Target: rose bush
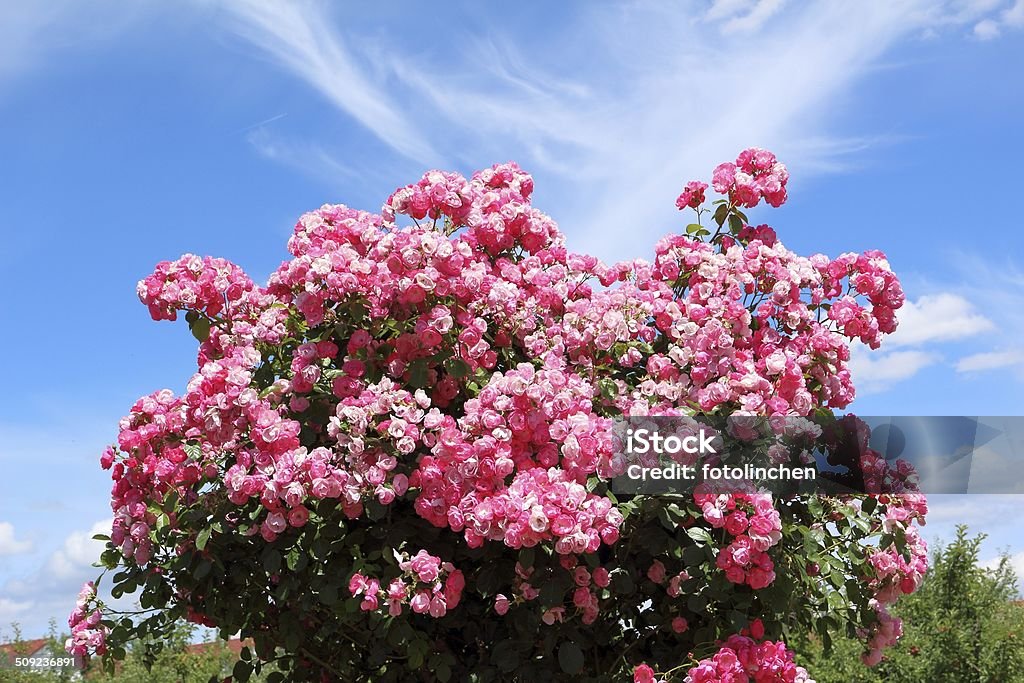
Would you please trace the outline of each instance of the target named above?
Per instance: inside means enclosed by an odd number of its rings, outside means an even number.
[[[533,178],[513,164],[496,165],[470,177],[435,170],[389,196],[380,215],[329,204],[301,217],[288,244],[291,255],[261,287],[226,260],[188,255],[159,265],[137,290],[155,320],[186,319],[199,342],[198,369],[180,396],[166,389],[140,399],[121,422],[118,443],[105,452],[101,464],[112,471],[114,524],[101,562],[113,575],[112,595],[138,593],[140,611],[128,614],[103,606],[90,591],[75,610],[72,652],[101,654],[108,663],[124,656],[126,641],[163,632],[181,617],[255,641],[234,670],[239,681],[272,660],[290,681],[468,680],[805,681],[810,679],[783,644],[790,629],[842,630],[861,636],[870,662],[900,634],[885,606],[916,588],[926,568],[925,549],[913,525],[924,522],[925,501],[915,493],[778,499],[764,493],[613,496],[608,481],[621,471],[611,426],[618,416],[725,414],[803,416],[840,410],[855,397],[847,362],[853,341],[875,347],[895,326],[903,293],[882,252],[802,257],[786,249],[768,225],[750,226],[742,209],[785,202],[788,173],[770,152],[753,148],[714,170],[712,188],[723,197],[708,203],[705,182],[688,182],[676,205],[697,215],[692,224],[658,242],[653,259],[609,264],[569,251],[554,221],[530,204]],[[899,480],[907,475],[871,457],[873,479]]]

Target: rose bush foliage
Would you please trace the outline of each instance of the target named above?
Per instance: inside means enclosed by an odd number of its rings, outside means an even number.
[[[118,442],[101,457],[113,478],[113,527],[101,562],[113,575],[112,595],[138,594],[139,612],[118,613],[86,591],[72,618],[71,652],[123,658],[127,641],[160,634],[182,616],[256,642],[234,671],[240,681],[272,660],[289,680],[466,680],[809,681],[783,642],[791,629],[844,630],[863,639],[868,662],[899,637],[900,626],[885,607],[916,588],[926,568],[925,549],[914,525],[924,522],[925,500],[915,493],[774,500],[766,492],[614,497],[608,481],[622,470],[610,427],[617,416],[719,414],[818,415],[845,407],[855,397],[848,366],[851,342],[875,346],[894,328],[903,293],[882,252],[803,257],[786,249],[768,225],[749,226],[744,209],[785,202],[788,173],[770,152],[753,148],[713,171],[714,202],[701,181],[687,183],[676,205],[697,215],[693,223],[657,242],[653,259],[609,264],[569,251],[554,221],[531,204],[533,178],[510,162],[465,177],[435,170],[389,196],[380,215],[329,204],[301,217],[288,244],[291,255],[261,287],[232,262],[189,255],[162,264],[139,284],[138,295],[157,321],[185,317],[199,342],[198,369],[180,396],[165,389],[140,399],[121,423]],[[900,479],[906,472],[875,471],[876,478]]]

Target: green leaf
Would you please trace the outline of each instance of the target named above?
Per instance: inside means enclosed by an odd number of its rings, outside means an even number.
[[[211,326],[210,319],[203,317],[198,319],[189,326],[193,335],[198,341],[203,342],[208,341],[210,334]]]
[[[729,222],[730,230],[735,234],[739,232],[743,227],[743,221],[739,217],[733,214],[728,217]]]
[[[117,566],[120,556],[119,550],[113,548],[109,548],[101,554],[100,560],[103,566],[109,569],[113,569]]]
[[[697,233],[703,229],[702,225],[695,223],[693,223],[686,226],[686,234],[692,235]]]
[[[558,651],[558,658],[559,664],[563,672],[571,675],[579,673],[582,669],[584,664],[584,656],[582,651],[578,645],[571,641],[566,641],[561,644]]]
[[[682,558],[685,565],[691,567],[699,565],[703,563],[706,557],[703,549],[696,546],[688,546],[683,549]]]
[[[453,357],[444,362],[444,366],[448,373],[455,379],[462,379],[468,376],[470,372],[470,366],[462,359]]]
[[[823,507],[820,498],[817,496],[813,496],[809,498],[807,505],[809,513],[815,518],[820,518],[823,514]]]
[[[194,579],[200,580],[206,577],[212,569],[212,561],[203,558],[197,566],[193,573]]]
[[[722,227],[728,215],[728,206],[725,204],[720,204],[714,213],[713,217],[718,226]]]
[[[199,533],[196,538],[196,548],[200,550],[204,550],[210,538],[212,531],[211,527],[204,527]]]
[[[287,650],[293,652],[298,649],[301,642],[301,637],[297,628],[293,629],[285,629],[284,645]]]
[[[700,545],[706,545],[711,543],[712,539],[708,531],[702,527],[695,526],[687,530],[687,535],[697,543]]]
[[[336,585],[332,584],[327,584],[319,591],[319,600],[324,604],[328,606],[336,604],[338,599],[338,589]]]
[[[519,664],[520,656],[517,650],[517,641],[513,639],[509,639],[498,643],[491,651],[491,660],[500,670],[507,673],[515,670]]]
[[[601,395],[608,400],[614,399],[618,393],[618,387],[612,379],[606,378],[600,380],[598,384]]]
[[[861,508],[864,513],[868,515],[872,514],[877,507],[878,503],[878,499],[875,497],[870,495],[863,499],[862,503]]]
[[[635,589],[635,584],[631,574],[626,570],[620,568],[613,571],[611,575],[613,589],[615,593],[626,595],[632,593]]]
[[[243,682],[249,680],[253,671],[253,667],[252,664],[243,660],[239,660],[235,664],[232,671],[232,675],[235,680]]]
[[[262,563],[265,570],[270,574],[276,573],[281,569],[282,559],[280,553],[271,547],[267,547],[262,554]]]
[[[292,571],[302,571],[308,565],[308,557],[306,553],[300,550],[296,549],[288,554],[287,559],[287,566]]]
[[[365,507],[368,518],[373,521],[381,521],[387,514],[389,508],[375,499],[368,501]]]
[[[564,595],[565,589],[564,585],[557,581],[552,580],[546,582],[541,586],[539,598],[542,605],[548,607],[560,605],[564,602]]]
[[[409,369],[409,385],[415,388],[423,388],[427,386],[428,376],[427,362],[423,359],[419,359],[410,364]]]
[[[678,524],[669,510],[667,506],[659,508],[658,513],[658,518],[664,528],[670,532],[675,530],[678,526]]]

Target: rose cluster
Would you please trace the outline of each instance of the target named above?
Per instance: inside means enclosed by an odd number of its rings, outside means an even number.
[[[369,553],[366,538],[354,542],[348,589],[363,612],[450,618],[471,594],[499,614],[528,609],[550,627],[577,619],[589,627],[604,617],[617,624],[614,575],[628,588],[636,569],[619,539],[638,525],[643,506],[614,498],[607,483],[623,469],[614,437],[614,418],[738,413],[779,418],[843,408],[854,398],[849,345],[856,340],[873,347],[894,328],[904,292],[881,252],[804,257],[787,250],[769,225],[750,226],[741,210],[784,203],[789,172],[770,152],[752,148],[714,170],[712,188],[723,195],[713,215],[719,229],[714,236],[699,223],[657,241],[653,259],[608,264],[569,250],[555,222],[532,205],[533,178],[513,163],[499,164],[469,176],[435,170],[388,196],[380,215],[331,204],[301,216],[288,243],[290,257],[260,287],[231,262],[188,254],[160,265],[138,285],[139,298],[157,321],[183,316],[199,341],[196,370],[180,395],[162,390],[140,399],[121,422],[118,442],[100,458],[113,477],[111,549],[118,563],[161,581],[177,557],[209,558],[206,544],[241,538],[272,554],[331,526],[356,536],[396,515],[418,531]],[[738,590],[773,590],[783,521],[769,494],[752,492],[694,496],[685,515],[665,518],[670,532],[707,531],[706,568],[691,575],[679,552],[644,555],[643,568],[672,601],[661,633],[693,634],[702,615],[685,611],[681,596],[709,576],[725,577]],[[890,547],[875,549],[861,580],[884,615],[884,605],[917,586],[924,570],[923,547],[911,526],[924,520],[924,502],[894,495],[875,515],[877,528],[905,538],[913,556],[908,562]],[[805,680],[782,645],[733,636],[716,656],[690,672],[694,682],[717,670],[759,681]],[[687,183],[676,205],[706,216],[706,182]],[[466,563],[482,556],[508,560],[497,588]],[[877,482],[910,477],[869,454],[862,463]],[[187,608],[201,623],[227,625],[197,597]],[[82,628],[75,632],[75,652],[99,651],[100,640]],[[862,635],[875,646],[889,643],[898,628],[883,626]],[[281,590],[272,612],[302,609]],[[542,568],[518,559],[536,550]]]
[[[395,578],[384,589],[377,578],[369,578],[358,572],[354,573],[349,582],[348,588],[351,595],[362,598],[360,609],[364,611],[378,610],[381,600],[386,604],[388,613],[392,617],[400,616],[407,604],[415,614],[427,614],[438,619],[458,605],[465,585],[464,574],[448,562],[444,562],[422,549],[414,556],[397,557],[403,574]]]
[[[685,683],[814,683],[804,668],[795,664],[792,652],[781,642],[766,641],[760,642],[746,635],[732,635],[720,645],[719,650],[712,656],[701,661],[687,671]],[[653,668],[646,664],[640,664],[633,669],[633,683],[665,683],[669,678],[659,676]]]
[[[780,642],[766,641],[759,643],[747,636],[734,635],[727,639],[712,657],[702,660],[687,672],[685,683],[720,683],[726,681],[737,683],[814,683],[804,668],[794,664],[793,654]]]
[[[790,177],[785,165],[778,161],[773,153],[762,149],[749,149],[740,153],[734,163],[722,163],[713,172],[713,186],[716,191],[729,197],[731,201],[742,207],[753,208],[762,198],[773,207],[781,206],[787,199],[786,185]]]
[[[87,582],[82,588],[78,596],[75,609],[71,613],[68,623],[72,633],[65,643],[66,650],[75,657],[76,665],[81,667],[86,656],[90,653],[104,654],[107,649],[106,640],[108,632],[107,628],[101,623],[102,617],[99,605],[96,605],[96,591],[94,582]]]
[[[718,555],[716,563],[730,581],[737,584],[746,584],[755,589],[765,588],[775,580],[774,563],[767,551],[781,540],[781,518],[768,494],[724,494],[718,495],[696,494],[696,501],[701,508],[704,519],[714,528],[723,528],[733,539]]]

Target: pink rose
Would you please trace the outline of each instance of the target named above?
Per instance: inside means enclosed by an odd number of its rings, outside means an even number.
[[[504,616],[509,611],[510,603],[507,597],[502,594],[498,594],[495,599],[495,603],[494,607],[496,614]]]
[[[633,679],[634,683],[655,683],[654,670],[649,666],[645,664],[640,664],[634,668]]]
[[[414,612],[420,614],[426,613],[430,610],[431,602],[429,592],[422,590],[416,592],[410,602],[410,606]]]

